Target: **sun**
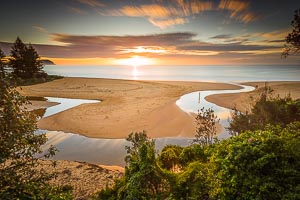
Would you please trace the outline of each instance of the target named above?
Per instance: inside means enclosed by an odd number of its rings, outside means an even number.
[[[132,56],[131,58],[123,59],[118,60],[117,63],[118,64],[131,66],[138,67],[138,66],[151,65],[154,63],[152,59],[146,57],[138,56]]]

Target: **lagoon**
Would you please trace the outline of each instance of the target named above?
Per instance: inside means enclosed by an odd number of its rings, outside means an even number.
[[[104,78],[120,79],[139,80],[159,80],[194,81],[222,82],[233,83],[252,81],[300,81],[300,66],[141,66],[137,67],[125,66],[72,66],[52,65],[45,67],[45,71],[50,74],[71,77]],[[125,147],[128,144],[125,139],[99,139],[86,137],[76,134],[57,131],[45,131],[49,140],[44,147],[45,150],[51,145],[55,145],[60,151],[53,159],[58,159],[82,161],[97,164],[124,166]],[[188,94],[182,96],[176,103],[180,108],[186,112],[192,112],[196,113],[201,107],[209,108],[213,108],[220,119],[223,127],[228,126],[228,118],[230,115],[230,110],[216,105],[206,101],[205,97],[212,94],[244,92],[250,91],[255,88],[244,85],[244,89],[238,90],[201,91],[199,96],[199,92],[195,92]],[[173,137],[171,138],[160,138],[156,139],[156,146],[157,150],[161,149],[167,144],[177,144],[183,146],[191,144],[193,138]],[[60,105],[55,108],[50,108],[45,117],[51,115],[50,109],[56,110],[53,114],[57,113],[59,109],[67,109],[85,103],[96,103],[89,100],[82,100],[88,102],[81,102],[75,103],[76,100],[69,99],[49,98],[50,101],[60,102],[65,105],[71,105],[71,107]],[[218,137],[221,139],[230,137],[224,128],[222,132]]]

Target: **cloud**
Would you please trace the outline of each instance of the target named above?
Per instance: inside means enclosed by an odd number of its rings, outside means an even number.
[[[205,45],[201,44],[197,45],[190,45],[179,47],[180,50],[193,50],[212,51],[224,51],[228,52],[232,51],[236,51],[240,52],[245,51],[250,51],[265,50],[277,48],[281,48],[281,46],[276,46],[258,45],[247,45],[239,43],[230,43],[228,44],[211,44]]]
[[[209,38],[212,39],[227,39],[232,37],[232,35],[230,34],[223,34],[221,35],[217,35]]]
[[[230,54],[234,53],[243,54],[256,54],[264,52],[275,53],[273,52],[278,52],[281,47],[278,43],[274,43],[258,41],[248,41],[244,35],[239,41],[239,37],[229,37],[232,35],[217,35],[211,38],[223,39],[222,43],[217,43],[205,42],[195,39],[197,35],[190,32],[177,32],[173,33],[158,34],[142,35],[109,36],[102,35],[90,36],[59,34],[51,34],[52,41],[63,45],[33,45],[42,56],[60,58],[124,58],[136,55],[153,57],[158,56],[169,56],[173,55],[194,56],[213,56],[220,55],[225,53]],[[253,35],[247,35],[250,37]],[[230,43],[227,41],[233,41]],[[7,44],[5,45],[7,50]]]
[[[257,20],[259,17],[256,15],[252,13],[242,13],[242,14],[232,17],[233,18],[234,18],[242,22],[247,24],[247,23]]]
[[[235,14],[237,14],[237,13],[245,10],[249,8],[249,2],[244,2],[237,0],[221,0],[219,4],[218,8],[224,10],[228,10]]]
[[[59,42],[64,43],[68,46],[80,45],[85,46],[97,46],[101,47],[106,46],[114,46],[118,47],[127,46],[168,46],[184,44],[192,40],[192,38],[196,36],[196,34],[188,32],[177,32],[173,33],[160,34],[140,35],[116,36],[102,36],[104,35],[96,36],[82,36],[62,34],[52,34],[52,40]]]
[[[91,7],[105,7],[105,4],[99,1],[95,0],[77,0],[79,3],[87,5]]]
[[[211,1],[187,0],[176,0],[164,1],[158,0],[151,4],[127,5],[117,8],[107,10],[101,13],[106,16],[118,16],[137,17],[141,17],[146,18],[149,22],[158,27],[162,29],[175,25],[188,23],[190,18],[203,12],[209,11],[213,11],[217,12],[221,10],[225,10],[229,12],[228,18],[236,20],[244,23],[248,23],[253,21],[259,18],[254,13],[250,12],[250,3],[248,2],[237,0],[221,0],[218,4]]]
[[[182,11],[173,7],[166,7],[161,5],[155,4],[149,4],[151,5],[131,6],[125,6],[117,10],[114,10],[112,13],[117,16],[122,16],[139,17],[158,18],[165,18],[173,16],[183,16],[184,14]]]
[[[244,23],[248,23],[256,20],[260,17],[255,14],[251,12],[250,11],[250,3],[248,2],[237,0],[221,0],[218,6],[218,9],[222,10],[226,10],[230,12],[230,18],[233,19],[237,20]]]
[[[214,9],[213,6],[212,2],[208,2],[198,1],[194,0],[196,1],[191,1],[190,6],[192,15],[193,14],[197,14],[204,11],[209,11]]]
[[[71,6],[67,6],[68,9],[75,13],[80,14],[85,14],[87,13],[83,10],[79,8]]]
[[[41,33],[49,33],[46,29],[40,26],[32,26],[32,28],[33,28],[37,31]]]
[[[197,14],[203,11],[208,11],[213,9],[213,3],[208,1],[204,2],[195,0],[191,1],[176,0],[174,5],[170,6],[169,4],[168,6],[161,4],[150,4],[135,6],[124,6],[118,9],[109,10],[102,15],[115,16],[140,17],[146,18],[152,24],[162,29],[164,29],[171,26],[188,23],[190,21],[186,18],[194,14]]]
[[[152,24],[162,29],[164,29],[171,26],[182,24],[184,24],[188,22],[188,20],[184,18],[176,18],[174,19],[161,20],[149,19],[149,20]]]
[[[213,5],[214,4],[210,1],[206,1],[192,0],[188,1],[180,0],[176,0],[175,2],[176,6],[182,10],[184,12],[185,16],[189,16],[193,14],[197,14],[201,12],[206,11],[214,10]]]
[[[106,14],[104,15],[120,16],[137,17],[142,17],[147,18],[150,23],[162,29],[164,29],[167,27],[186,23],[189,21],[186,19],[182,17],[185,15],[183,11],[177,8],[173,7],[168,7],[157,4],[148,4],[150,5],[132,6],[125,6],[119,9],[110,11]]]

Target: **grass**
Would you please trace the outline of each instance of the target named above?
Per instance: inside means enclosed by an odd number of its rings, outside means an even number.
[[[20,86],[25,86],[38,84],[48,82],[59,79],[63,78],[63,76],[53,75],[49,75],[46,77],[41,78],[37,78],[23,79],[19,78],[15,81],[17,81],[17,85]]]

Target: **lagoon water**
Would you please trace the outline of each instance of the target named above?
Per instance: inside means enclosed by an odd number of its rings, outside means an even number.
[[[228,82],[230,83],[252,81],[269,81],[300,80],[300,67],[294,66],[277,66],[273,67],[269,66],[169,66],[165,67],[149,66],[132,67],[128,66],[60,66],[46,66],[45,71],[50,74],[60,75],[70,77],[106,78],[121,79],[146,80],[171,80],[194,81]],[[82,161],[98,164],[124,166],[125,147],[128,143],[123,139],[101,139],[89,138],[76,134],[57,131],[51,131],[47,133],[48,141],[44,147],[45,150],[51,145],[55,145],[60,151],[53,159],[73,160]],[[176,103],[181,109],[187,112],[196,112],[200,107],[213,108],[221,120],[221,123],[225,128],[228,124],[228,118],[230,115],[230,110],[216,105],[206,101],[205,97],[212,94],[244,92],[250,91],[255,88],[246,86],[241,90],[201,91],[199,96],[199,92],[195,92],[188,94],[182,96]],[[48,108],[46,112],[47,116],[49,116],[63,110],[85,103],[96,103],[92,100],[79,100],[59,98],[48,98],[49,101],[60,102],[60,105]],[[160,138],[156,139],[156,146],[157,150],[161,149],[167,144],[177,144],[183,146],[191,144],[193,138],[172,137],[174,138]],[[220,139],[230,136],[223,127],[223,132],[219,136]]]

